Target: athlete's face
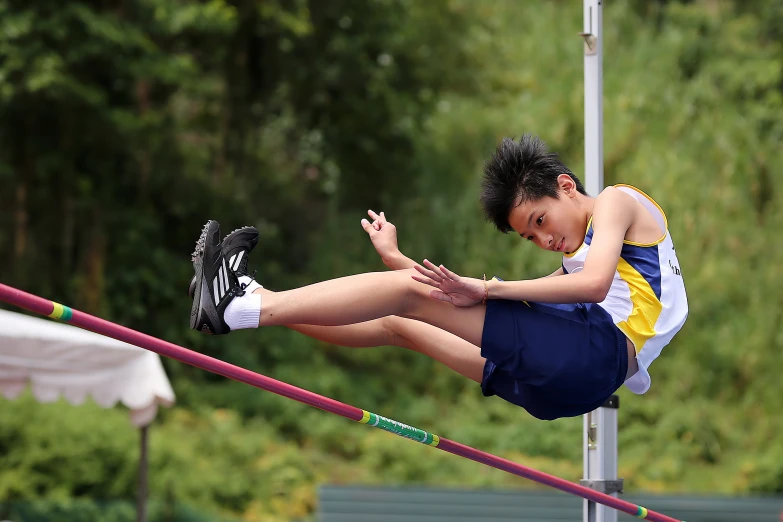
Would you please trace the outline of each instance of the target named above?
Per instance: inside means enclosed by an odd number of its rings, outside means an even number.
[[[528,201],[514,207],[509,216],[509,224],[520,236],[533,242],[542,249],[565,253],[571,253],[580,247],[584,239],[589,217],[580,204],[580,196],[572,179],[567,175],[561,175],[558,179],[558,198],[547,197],[534,201]]]

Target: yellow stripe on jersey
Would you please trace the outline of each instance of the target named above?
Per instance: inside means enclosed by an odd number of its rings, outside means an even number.
[[[627,320],[617,323],[617,327],[633,342],[637,354],[641,351],[646,341],[656,335],[654,327],[662,311],[662,305],[650,285],[644,277],[624,259],[620,258],[617,267],[617,271],[621,278],[629,287],[632,310]]]

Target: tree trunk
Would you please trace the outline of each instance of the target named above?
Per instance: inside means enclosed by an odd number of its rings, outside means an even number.
[[[82,289],[82,303],[86,311],[99,315],[105,288],[104,272],[106,252],[106,241],[102,219],[103,214],[101,208],[95,208],[93,212],[87,253],[84,265],[84,270],[86,283]]]
[[[25,175],[22,174],[17,185],[15,195],[15,229],[14,252],[14,259],[17,264],[21,264],[26,251],[26,244],[28,220],[27,207],[28,185]]]

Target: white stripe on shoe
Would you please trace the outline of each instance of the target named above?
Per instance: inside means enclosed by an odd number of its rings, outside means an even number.
[[[225,292],[228,292],[229,288],[229,281],[227,276],[228,274],[228,269],[226,265],[225,258],[222,258],[221,263],[222,261],[222,272],[221,272],[223,276],[225,288]]]
[[[230,264],[232,270],[235,271],[239,268],[240,264],[241,261],[245,253],[245,251],[243,250],[239,252],[239,253],[232,257]],[[236,261],[234,262],[235,257]]]
[[[219,292],[218,297],[221,298],[225,292],[225,286],[223,276],[223,267],[221,266],[218,271],[217,276],[219,283]]]
[[[225,258],[223,258],[222,263],[213,279],[213,295],[216,306],[225,296],[229,290],[228,268],[226,264]],[[229,261],[229,265],[231,265],[232,261]]]

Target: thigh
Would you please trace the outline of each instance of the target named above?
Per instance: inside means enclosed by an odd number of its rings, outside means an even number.
[[[422,353],[444,364],[453,370],[476,382],[481,384],[486,359],[481,356],[480,348],[458,336],[432,325],[419,321],[396,316],[391,316],[383,318],[392,334],[393,344]]]

